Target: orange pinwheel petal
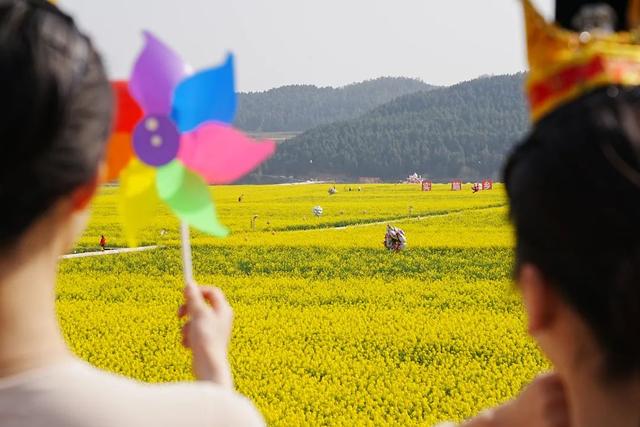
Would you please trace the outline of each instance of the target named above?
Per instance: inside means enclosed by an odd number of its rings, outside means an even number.
[[[108,143],[106,159],[107,163],[107,174],[106,181],[109,182],[116,180],[123,169],[128,165],[134,154],[130,134],[122,133],[114,133]]]
[[[121,171],[128,165],[133,155],[133,149],[131,139],[131,135],[136,125],[143,118],[143,112],[137,102],[132,98],[126,81],[116,81],[111,83],[114,93],[116,114],[114,126],[114,133],[108,143],[106,160],[107,162],[107,174],[106,181],[109,182],[116,180]]]

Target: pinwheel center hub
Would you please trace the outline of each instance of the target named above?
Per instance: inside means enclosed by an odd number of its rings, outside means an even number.
[[[169,117],[160,115],[150,115],[145,117],[139,122],[134,131],[133,140],[134,151],[139,159],[147,165],[157,167],[165,165],[169,163],[177,157],[180,145],[180,134],[175,124]]]

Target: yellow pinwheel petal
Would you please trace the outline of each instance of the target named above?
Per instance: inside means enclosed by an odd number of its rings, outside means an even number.
[[[159,201],[156,188],[156,170],[142,163],[137,159],[134,158],[124,170],[120,173],[120,196],[119,207],[122,218],[124,230],[128,246],[133,247],[138,246],[139,242],[140,231],[148,224],[153,215]]]

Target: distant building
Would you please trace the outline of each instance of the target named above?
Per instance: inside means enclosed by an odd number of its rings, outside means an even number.
[[[413,173],[415,174],[409,176],[405,179],[405,183],[412,184],[418,184],[422,182],[423,182],[423,180],[422,176],[421,176],[416,173]]]

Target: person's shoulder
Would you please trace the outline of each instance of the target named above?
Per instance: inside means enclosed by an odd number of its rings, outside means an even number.
[[[119,391],[123,396],[127,396],[127,401],[135,401],[139,405],[154,413],[154,417],[162,421],[160,425],[181,425],[214,427],[215,426],[265,426],[264,420],[259,412],[249,399],[236,392],[209,382],[183,382],[159,384],[152,384],[144,383],[107,373],[85,365],[86,369],[101,377],[106,390],[110,389]]]
[[[184,383],[173,383],[158,385],[144,385],[150,399],[162,402],[169,402],[170,406],[179,407],[178,411],[183,412],[188,416],[199,414],[196,424],[210,426],[264,426],[265,422],[259,412],[250,400],[238,393],[207,382],[186,382]]]
[[[173,427],[177,426],[202,427],[231,426],[264,426],[264,420],[250,401],[239,394],[210,383],[201,382],[160,384],[149,384],[130,379],[100,370],[80,361],[69,361],[64,363],[33,371],[0,381],[0,418],[3,426],[26,425],[79,426],[89,425],[104,427],[116,425],[125,427],[136,426]],[[18,413],[12,410],[17,404],[29,410]]]
[[[264,420],[253,404],[245,397],[235,392],[208,382],[188,382],[157,384],[144,383],[94,368],[86,363],[80,362],[67,372],[67,378],[76,384],[75,388],[80,388],[93,391],[92,396],[85,404],[89,407],[96,405],[104,405],[123,416],[123,422],[135,421],[142,425],[150,425],[150,421],[156,427],[181,425],[197,427],[234,426],[265,426]]]

